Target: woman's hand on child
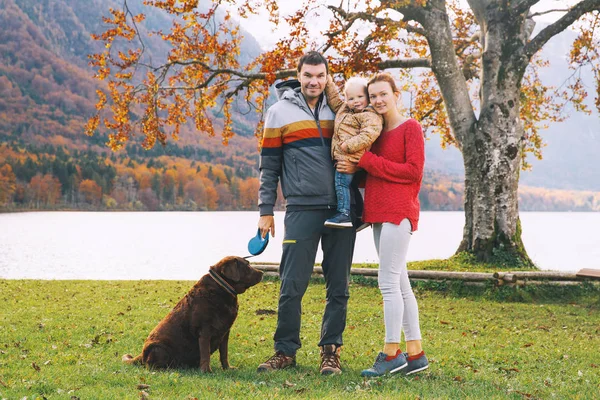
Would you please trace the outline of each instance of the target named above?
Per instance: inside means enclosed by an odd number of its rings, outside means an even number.
[[[356,173],[359,169],[357,166],[357,162],[352,162],[348,160],[341,160],[337,162],[336,170],[341,173],[351,174]]]

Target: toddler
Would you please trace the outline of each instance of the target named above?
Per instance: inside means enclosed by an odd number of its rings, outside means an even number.
[[[325,91],[329,106],[336,114],[331,150],[333,158],[336,162],[347,158],[349,154],[360,157],[380,135],[383,125],[383,119],[369,104],[367,86],[367,80],[359,77],[352,77],[346,82],[344,90],[345,94],[345,102],[341,99],[336,86],[331,76],[328,76]],[[352,221],[350,217],[350,187],[354,174],[341,173],[335,170],[335,185],[337,200],[337,214],[325,221],[325,226],[337,228],[343,228],[352,227]]]

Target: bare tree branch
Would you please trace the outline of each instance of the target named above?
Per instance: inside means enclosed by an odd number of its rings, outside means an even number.
[[[227,93],[227,97],[232,97],[231,94],[236,94],[244,87],[248,87],[251,81],[268,79],[268,73],[247,73],[233,69],[223,68],[213,68],[206,64],[198,61],[191,60],[189,61],[173,61],[163,66],[163,71],[160,76],[164,77],[169,68],[174,65],[181,65],[185,66],[194,65],[199,65],[211,73],[206,79],[193,86],[184,86],[170,87],[171,89],[180,90],[196,90],[206,88],[220,75],[232,75],[241,78],[242,83],[233,90],[235,91]],[[396,59],[384,61],[378,64],[380,69],[397,68],[403,68],[407,69],[414,68],[431,68],[431,61],[427,58],[420,58],[416,59]],[[297,71],[293,69],[282,70],[275,73],[275,79],[282,79],[292,77],[296,75]],[[166,89],[169,87],[160,87]]]
[[[528,15],[527,17],[530,18],[556,12],[567,12],[571,9],[550,9],[552,10],[548,10],[540,12],[533,13]]]
[[[181,65],[185,66],[192,65],[199,65],[208,71],[212,72],[211,76],[198,87],[199,88],[206,87],[210,81],[219,75],[226,74],[233,75],[242,78],[253,80],[262,80],[267,78],[270,75],[266,73],[248,73],[233,69],[225,68],[214,68],[207,64],[196,60],[192,60],[188,61],[173,61],[163,66],[165,69],[173,65]],[[296,75],[297,71],[293,69],[289,69],[287,70],[281,70],[274,73],[276,79],[281,79],[290,77]]]
[[[586,13],[596,10],[600,11],[600,0],[583,0],[572,8],[562,17],[559,20],[548,26],[538,33],[536,37],[531,40],[525,47],[525,52],[529,58],[530,58],[538,51],[554,36],[565,30],[569,26]]]
[[[428,58],[420,58],[418,59],[405,59],[385,60],[378,64],[380,69],[397,68],[409,69],[414,68],[431,68],[431,60]]]
[[[389,18],[379,18],[372,14],[364,12],[347,12],[340,7],[328,6],[328,8],[338,14],[343,18],[348,21],[349,21],[350,25],[357,20],[362,20],[372,22],[379,26],[390,24],[394,25],[398,25],[402,22],[401,27],[407,31],[419,34],[425,37],[425,32],[422,28],[411,25],[409,25],[407,20],[395,21]]]
[[[537,4],[540,0],[521,0],[514,3],[514,10],[517,14],[521,14],[529,10],[533,5]]]
[[[442,104],[443,100],[444,99],[441,98],[437,99],[432,108],[427,111],[427,112],[420,117],[419,121],[423,121],[424,120],[434,113],[439,107]]]
[[[410,8],[406,10],[422,25],[427,33],[426,37],[429,44],[431,56],[431,68],[438,82],[442,96],[447,107],[447,114],[453,128],[453,133],[460,147],[476,122],[476,118],[470,98],[465,75],[458,63],[448,15],[445,9],[437,7],[422,8]]]

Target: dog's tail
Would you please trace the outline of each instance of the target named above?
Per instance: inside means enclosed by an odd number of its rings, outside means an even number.
[[[127,364],[134,365],[139,365],[143,363],[142,356],[142,354],[139,355],[134,358],[133,356],[129,354],[125,354],[122,358],[122,361]]]

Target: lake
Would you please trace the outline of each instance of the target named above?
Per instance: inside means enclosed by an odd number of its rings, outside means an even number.
[[[196,280],[207,271],[208,267],[227,255],[247,256],[247,242],[256,232],[258,212],[29,212],[0,214],[0,278],[17,279],[175,279]],[[542,269],[576,271],[582,268],[600,268],[600,213],[562,213],[522,212],[523,241],[531,258]],[[461,242],[464,219],[463,212],[422,212],[418,231],[413,235],[408,254],[409,261],[450,257]],[[378,262],[370,228],[358,233],[353,262]],[[250,260],[254,261],[280,262],[284,212],[276,212],[276,234],[263,254]],[[322,261],[322,254],[319,250],[316,262]]]

